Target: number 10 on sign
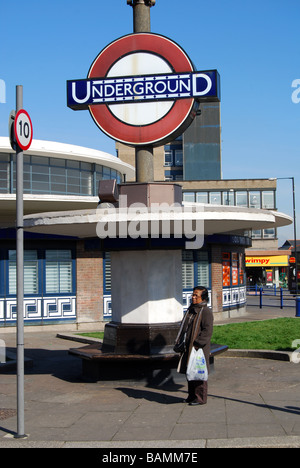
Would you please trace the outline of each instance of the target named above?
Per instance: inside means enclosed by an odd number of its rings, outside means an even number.
[[[33,133],[33,129],[31,120],[29,114],[24,109],[20,109],[17,113],[15,117],[14,127],[14,131],[17,143],[22,150],[27,150],[30,146],[32,141]]]

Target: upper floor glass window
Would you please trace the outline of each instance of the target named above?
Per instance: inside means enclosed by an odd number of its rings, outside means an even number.
[[[167,166],[177,166],[182,167],[183,165],[183,154],[182,145],[178,144],[174,145],[168,145],[165,147],[164,154],[164,165]]]
[[[253,190],[253,191],[229,189],[230,190],[223,190],[219,192],[213,191],[193,191],[183,192],[183,201],[195,201],[201,203],[219,204],[254,208],[261,209],[275,209],[275,190]]]
[[[262,194],[262,208],[267,209],[274,209],[275,207],[275,191],[263,191]]]
[[[204,203],[207,204],[208,202],[208,193],[206,192],[197,192],[196,195],[196,202],[200,203]]]
[[[96,196],[98,191],[98,181],[104,179],[116,179],[119,184],[121,181],[121,173],[111,168],[96,164],[72,160],[59,159],[59,158],[24,155],[23,173],[24,179],[24,193],[57,194]],[[0,192],[5,193],[14,193],[16,189],[16,158],[14,154],[10,155],[0,154]]]
[[[236,194],[236,205],[239,206],[246,207],[248,206],[247,193],[246,191],[237,191]]]
[[[212,204],[221,205],[221,192],[209,192],[209,203]]]
[[[261,195],[259,191],[252,191],[250,192],[249,193],[249,207],[252,208],[258,208],[258,210],[261,206]]]
[[[183,195],[183,201],[190,202],[195,202],[195,193],[193,192],[184,192]]]
[[[225,191],[222,193],[223,205],[229,205],[233,206],[235,201],[234,200],[234,191],[232,190],[227,190],[229,191]]]
[[[4,154],[0,154],[0,193],[9,193],[10,191],[10,155]]]

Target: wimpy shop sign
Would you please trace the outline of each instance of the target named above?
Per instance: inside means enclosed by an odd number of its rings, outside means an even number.
[[[213,100],[219,100],[219,82],[218,73],[215,69],[210,71],[178,74],[136,76],[99,79],[71,80],[67,81],[67,105],[74,110],[87,109],[89,105],[104,104],[138,102],[147,102],[155,100],[161,100],[184,99],[193,97],[197,98]]]
[[[282,266],[287,266],[288,264],[288,256],[286,255],[275,255],[273,256],[246,256],[245,262],[247,267],[254,266],[262,267],[269,266],[267,267]]]

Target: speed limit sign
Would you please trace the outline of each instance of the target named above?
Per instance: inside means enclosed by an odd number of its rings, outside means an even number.
[[[33,129],[31,120],[29,114],[24,109],[20,109],[17,113],[15,117],[14,124],[14,131],[17,143],[22,150],[27,150],[30,146],[32,141],[33,133]]]

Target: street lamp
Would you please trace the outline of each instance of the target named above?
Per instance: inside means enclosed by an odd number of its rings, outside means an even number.
[[[293,214],[294,234],[294,238],[295,258],[296,259],[295,266],[296,288],[296,295],[298,295],[298,276],[297,257],[297,245],[296,226],[296,218],[295,199],[295,188],[294,177],[280,177],[278,178],[271,178],[268,180],[291,180],[292,182],[293,203]]]

